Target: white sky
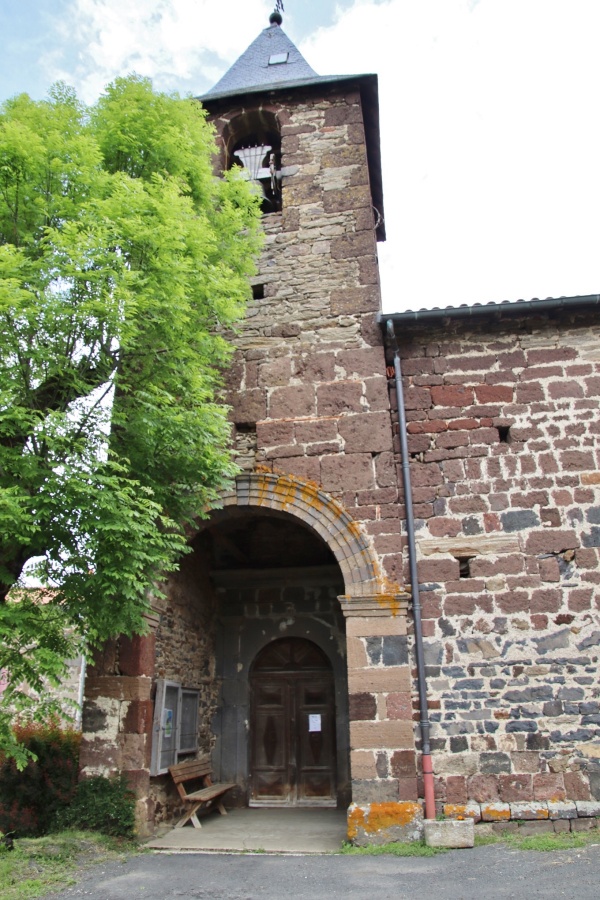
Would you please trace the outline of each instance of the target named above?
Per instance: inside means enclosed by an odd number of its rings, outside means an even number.
[[[339,0],[286,0],[283,28],[318,74],[379,73],[380,105],[387,243],[379,246],[385,311],[430,306],[600,292],[600,189],[597,46],[600,23],[600,0]],[[210,88],[267,24],[273,3],[266,0],[26,0],[6,2],[0,9],[0,98],[24,90],[39,99],[53,80],[61,78],[73,85],[84,100],[92,102],[111,78],[134,70],[154,78],[156,88],[199,94]]]

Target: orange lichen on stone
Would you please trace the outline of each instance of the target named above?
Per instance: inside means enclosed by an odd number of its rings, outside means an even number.
[[[356,807],[349,811],[348,818],[348,823],[347,830],[348,838],[350,841],[354,840],[357,836],[359,828],[365,829],[365,812],[363,808],[359,807]]]
[[[277,481],[273,488],[273,493],[281,505],[284,512],[290,504],[293,504],[296,498],[297,483],[291,478],[287,476],[281,476]]]
[[[486,821],[504,821],[510,819],[510,809],[508,808],[504,809],[498,808],[493,805],[481,805],[482,818]]]
[[[346,525],[351,534],[357,539],[359,539],[364,536],[364,534],[361,528],[357,522],[351,519]]]
[[[473,809],[469,809],[465,804],[444,804],[443,810],[445,816],[456,819],[463,818],[477,818],[475,811]]]
[[[348,836],[350,840],[356,838],[360,827],[367,834],[374,834],[386,831],[391,828],[409,826],[422,814],[420,805],[412,802],[385,802],[383,803],[372,803],[367,808],[356,807],[350,811],[348,818]]]
[[[300,499],[311,509],[316,512],[320,512],[323,508],[323,504],[318,495],[318,485],[314,485],[305,483],[300,483]]]
[[[401,611],[401,605],[398,597],[394,594],[379,593],[374,596],[379,605],[390,610],[392,616],[398,615]]]
[[[265,502],[267,498],[270,491],[270,484],[266,477],[259,478],[258,489],[257,505],[262,506]]]

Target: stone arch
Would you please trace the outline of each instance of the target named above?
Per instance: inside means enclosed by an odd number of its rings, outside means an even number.
[[[316,484],[305,482],[293,476],[268,473],[245,473],[236,478],[235,489],[223,495],[223,506],[254,507],[286,512],[300,519],[318,534],[328,545],[341,569],[347,598],[376,597],[385,602],[395,596],[399,588],[386,585],[380,571],[378,561],[368,538],[360,526],[339,503]]]
[[[279,156],[281,152],[281,127],[277,115],[266,107],[246,109],[228,119],[221,131],[221,136],[225,157],[225,168],[230,168],[235,161],[233,155],[236,146],[245,139],[257,143],[267,143],[272,145]]]

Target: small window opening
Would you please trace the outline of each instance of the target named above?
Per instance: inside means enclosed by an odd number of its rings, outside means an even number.
[[[458,557],[459,567],[459,578],[471,578],[471,567],[470,569],[471,560],[475,557],[471,556],[467,556],[463,557]]]
[[[499,437],[499,441],[502,443],[511,443],[510,426],[505,426],[499,425],[501,426],[497,426],[497,429]]]
[[[264,299],[265,295],[265,288],[264,284],[256,284],[252,286],[252,295],[254,300],[260,300]]]
[[[287,63],[289,55],[288,51],[283,53],[273,54],[269,57],[268,64],[269,66],[274,65],[278,65]]]

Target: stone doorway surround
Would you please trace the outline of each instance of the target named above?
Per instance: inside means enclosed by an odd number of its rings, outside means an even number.
[[[414,837],[423,814],[418,799],[417,774],[412,711],[410,666],[407,633],[407,615],[409,595],[384,577],[371,541],[359,522],[353,519],[340,503],[314,483],[303,481],[293,476],[254,472],[238,476],[234,489],[223,497],[223,506],[248,506],[290,513],[308,525],[327,543],[342,571],[345,593],[337,597],[346,621],[351,786],[352,802],[348,811],[349,834],[358,843],[383,842]]]

